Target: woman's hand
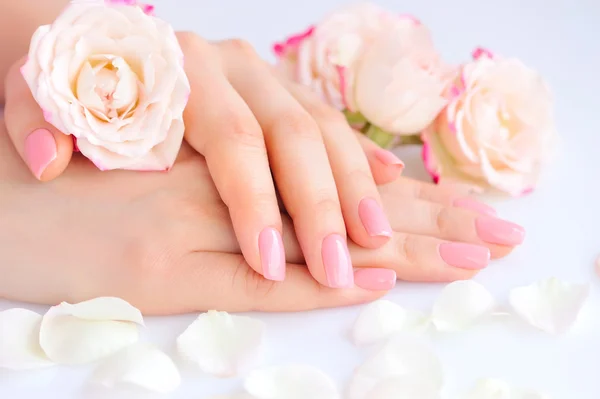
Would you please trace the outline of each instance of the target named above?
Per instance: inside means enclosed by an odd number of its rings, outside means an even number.
[[[0,158],[3,164],[0,170],[0,215],[4,227],[0,232],[0,297],[21,301],[52,304],[65,300],[75,302],[99,296],[117,296],[127,300],[148,314],[168,314],[213,309],[232,311],[291,311],[358,304],[378,298],[394,285],[396,277],[413,281],[449,281],[469,278],[487,265],[490,254],[497,257],[507,254],[524,237],[518,226],[494,218],[490,209],[468,199],[459,199],[453,190],[403,178],[381,188],[381,195],[394,229],[391,240],[379,249],[369,250],[350,243],[350,252],[355,269],[356,287],[341,290],[324,287],[313,279],[307,268],[290,219],[282,215],[288,272],[285,282],[270,282],[250,268],[242,255],[227,210],[212,181],[203,157],[185,145],[175,167],[170,173],[101,172],[80,156],[75,156],[61,179],[40,186],[22,164],[0,121]]]
[[[186,68],[193,90],[186,111],[186,140],[194,149],[205,157],[208,169],[220,196],[228,209],[243,255],[253,269],[271,280],[282,281],[286,275],[285,255],[282,237],[282,222],[278,202],[278,193],[292,221],[294,229],[311,274],[321,284],[335,288],[347,288],[353,285],[352,265],[346,243],[346,236],[363,248],[379,248],[391,239],[393,230],[384,211],[374,176],[379,183],[390,181],[399,175],[403,164],[392,154],[364,141],[365,151],[355,133],[347,124],[342,114],[328,107],[305,89],[278,79],[248,44],[238,40],[209,43],[192,33],[182,32],[178,36],[186,57]],[[48,181],[59,175],[69,163],[73,150],[71,138],[62,134],[47,123],[16,69],[7,78],[6,122],[15,146],[37,178]]]

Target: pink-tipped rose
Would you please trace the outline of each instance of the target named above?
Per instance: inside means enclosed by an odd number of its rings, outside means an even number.
[[[353,90],[353,103],[348,101],[349,108],[355,112],[360,112],[369,122],[385,132],[395,135],[411,135],[418,134],[432,122],[447,103],[444,92],[455,70],[445,65],[434,47],[430,33],[424,25],[410,20],[403,20],[393,29],[381,33],[378,37],[356,63],[352,84]]]
[[[278,66],[288,78],[311,88],[327,102],[340,110],[347,108],[347,101],[351,101],[352,92],[349,86],[353,71],[354,62],[381,32],[391,29],[399,21],[407,18],[395,15],[370,3],[362,3],[343,8],[331,14],[320,23],[302,32],[291,37],[284,42],[275,44],[274,51],[278,59]]]
[[[449,104],[423,135],[424,144],[423,153],[425,165],[435,179],[468,183],[484,188],[493,188],[515,196],[529,192],[536,186],[542,166],[547,159],[555,136],[552,100],[548,89],[540,75],[517,60],[497,57],[487,50],[478,49],[474,53],[474,61],[463,65],[447,94],[450,98]]]
[[[120,1],[86,0],[71,3],[52,25],[40,26],[33,36],[28,60],[22,69],[22,73],[34,97],[41,107],[48,122],[63,132],[75,136],[78,149],[100,169],[166,170],[172,166],[178,154],[184,135],[183,113],[190,91],[189,83],[183,68],[183,55],[173,29],[167,23],[146,14],[148,10]]]

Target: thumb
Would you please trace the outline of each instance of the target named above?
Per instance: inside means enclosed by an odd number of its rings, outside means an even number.
[[[6,103],[4,112],[6,125],[9,135],[17,151],[37,179],[43,181],[48,181],[57,177],[65,170],[69,163],[73,152],[73,140],[71,136],[61,132],[47,122],[52,116],[48,114],[45,115],[43,111],[34,99],[28,86],[20,72],[20,68],[24,63],[24,59],[13,65],[6,78]]]

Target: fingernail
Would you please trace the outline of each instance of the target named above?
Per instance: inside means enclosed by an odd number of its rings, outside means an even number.
[[[368,234],[373,237],[383,236],[384,237],[391,237],[393,232],[391,226],[385,213],[377,201],[371,198],[364,198],[359,205],[359,216]]]
[[[525,229],[517,224],[496,218],[484,216],[480,216],[476,221],[476,228],[478,235],[483,241],[494,244],[512,246],[521,244],[524,240],[525,236]]]
[[[402,169],[406,166],[394,153],[384,149],[380,148],[375,151],[375,155],[378,160],[382,163],[387,166],[396,166]]]
[[[29,134],[25,141],[24,154],[25,160],[33,174],[38,179],[40,179],[43,173],[53,160],[54,161],[57,157],[57,147],[56,142],[51,132],[45,129],[38,129]]]
[[[276,229],[270,228],[266,228],[259,234],[259,250],[263,272],[263,276],[267,279],[275,281],[283,281],[285,278],[285,274],[286,270],[285,255],[281,234]]]
[[[490,251],[488,248],[471,244],[461,243],[444,243],[439,246],[439,252],[441,257],[448,265],[462,269],[479,270],[487,267],[491,256]]]
[[[325,269],[328,285],[333,288],[351,288],[354,284],[354,275],[350,256],[345,238],[337,234],[332,234],[323,239],[322,253],[322,257]]]
[[[354,275],[355,285],[365,290],[376,291],[387,291],[392,289],[396,284],[397,277],[395,271],[393,270],[378,268],[363,268],[355,271]]]
[[[497,213],[495,209],[490,206],[486,204],[471,198],[466,197],[457,199],[453,202],[453,206],[472,210],[484,214],[492,216],[496,216]]]

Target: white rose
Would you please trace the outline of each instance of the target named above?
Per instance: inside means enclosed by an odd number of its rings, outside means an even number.
[[[463,182],[485,188],[493,188],[515,196],[531,191],[536,185],[542,169],[552,152],[556,136],[551,95],[546,84],[538,73],[516,59],[498,57],[486,50],[479,49],[474,52],[475,59],[462,67],[448,94],[450,101],[448,105],[423,135],[425,145],[423,151],[425,165],[435,179]]]
[[[184,131],[183,114],[190,92],[190,86],[183,68],[183,55],[173,29],[163,21],[148,15],[139,7],[98,0],[72,2],[52,25],[40,26],[33,36],[28,60],[22,69],[23,75],[49,123],[66,134],[76,136],[78,149],[100,169],[167,170],[173,165],[182,143]]]

